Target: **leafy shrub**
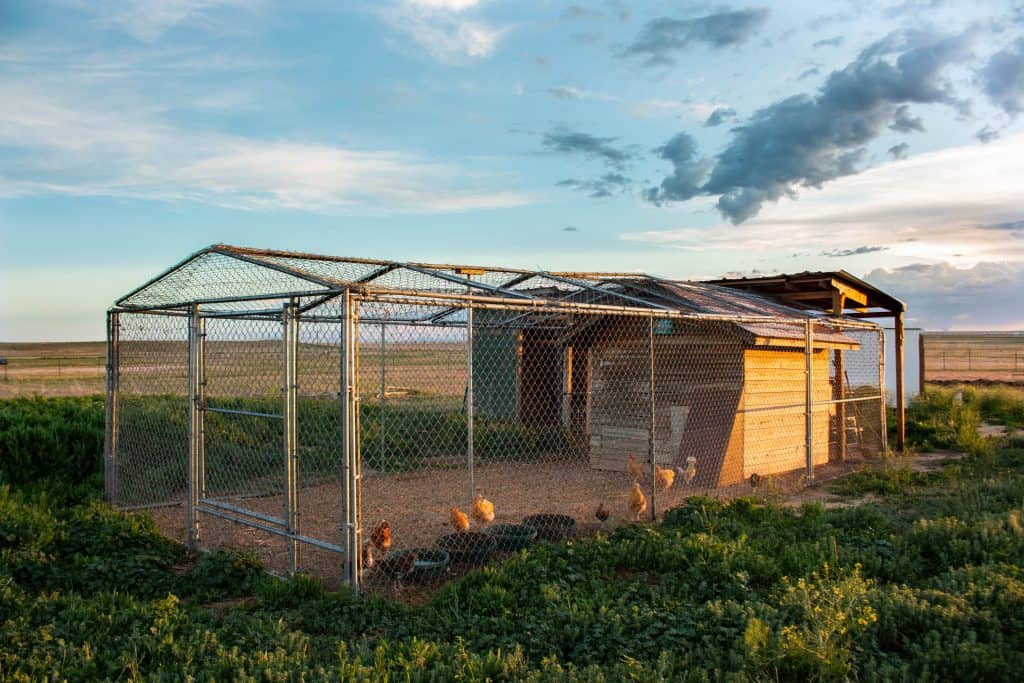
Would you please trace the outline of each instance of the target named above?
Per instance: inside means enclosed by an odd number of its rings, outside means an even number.
[[[0,401],[0,482],[37,489],[48,489],[52,495],[60,495],[72,500],[98,497],[102,492],[104,424],[104,398],[99,396],[88,397],[22,398]]]

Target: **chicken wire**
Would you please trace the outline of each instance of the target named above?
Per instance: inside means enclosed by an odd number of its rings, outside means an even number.
[[[585,306],[487,304],[476,298],[459,299],[445,281],[442,298],[344,294],[311,308],[296,298],[278,308],[227,315],[223,305],[145,313],[112,313],[108,482],[111,500],[121,506],[151,506],[159,524],[196,546],[250,548],[275,570],[303,570],[373,589],[438,580],[534,542],[655,517],[696,492],[801,470],[812,480],[815,466],[873,455],[885,448],[881,331],[855,321],[683,315],[674,312],[590,310]],[[493,516],[474,513],[478,494],[493,505]],[[468,518],[469,532],[454,529],[453,508]]]

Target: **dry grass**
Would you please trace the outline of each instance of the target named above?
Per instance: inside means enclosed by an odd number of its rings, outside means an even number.
[[[925,367],[926,381],[940,383],[979,382],[1014,383],[1024,382],[1024,337],[1019,336],[959,335],[955,337],[936,337],[925,334]]]

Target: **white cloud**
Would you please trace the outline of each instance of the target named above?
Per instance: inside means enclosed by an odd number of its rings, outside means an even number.
[[[9,105],[0,109],[0,145],[12,150],[11,162],[0,176],[0,196],[59,194],[129,197],[167,201],[191,201],[242,209],[292,209],[328,213],[375,213],[442,212],[520,205],[531,201],[523,194],[493,188],[496,181],[489,175],[426,160],[415,154],[393,150],[348,148],[305,141],[258,139],[179,127],[163,119],[158,110],[117,101],[103,102],[87,99],[80,93],[55,93],[42,86],[0,81],[0,98]]]
[[[509,29],[505,27],[494,26],[480,18],[471,16],[469,11],[474,9],[480,4],[474,0],[405,0],[382,13],[386,20],[397,30],[408,35],[435,59],[444,62],[454,62],[466,57],[479,58],[489,57],[495,50],[500,40]]]
[[[1024,261],[1024,229],[983,227],[1024,220],[1024,196],[1020,192],[1020,159],[1024,154],[1024,136],[1016,136],[992,145],[972,145],[918,155],[908,160],[893,162],[836,181],[821,190],[809,191],[799,198],[785,199],[763,211],[758,218],[738,226],[723,224],[710,228],[688,228],[622,234],[623,239],[697,251],[752,252],[849,249],[867,245],[886,246],[885,260],[896,265],[918,261],[949,262],[965,265],[994,260]]]
[[[561,99],[572,100],[611,101],[617,101],[617,97],[604,93],[588,91],[574,86],[558,86],[547,89],[548,94]]]
[[[638,118],[675,117],[684,117],[702,123],[718,108],[726,105],[714,102],[693,102],[659,99],[648,99],[631,104],[628,109],[631,115]]]
[[[251,0],[101,0],[84,4],[74,0],[70,3],[90,9],[95,15],[94,22],[102,26],[114,27],[122,30],[143,42],[150,43],[159,39],[169,30],[182,23],[188,23],[208,26],[212,14],[219,10],[230,9],[252,8],[255,3]]]

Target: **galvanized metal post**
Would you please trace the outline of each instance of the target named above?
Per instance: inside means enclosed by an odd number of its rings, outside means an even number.
[[[105,492],[108,503],[117,503],[117,470],[116,466],[118,426],[119,376],[119,332],[120,326],[119,313],[115,311],[108,311],[107,316],[106,387],[105,408],[106,415],[105,424],[104,458]]]
[[[360,504],[361,471],[359,449],[359,431],[357,371],[358,324],[355,298],[348,289],[342,296],[341,365],[342,459],[342,494],[344,566],[343,579],[353,590],[358,590],[362,571]]]
[[[473,361],[474,341],[474,319],[473,308],[471,304],[467,308],[467,379],[466,402],[467,436],[466,452],[467,460],[467,472],[468,494],[469,500],[473,500],[475,496],[474,453],[474,365]]]
[[[650,512],[652,521],[656,519],[656,469],[657,465],[656,460],[655,423],[656,419],[655,412],[655,369],[654,346],[654,318],[652,315],[649,319],[648,340],[648,352],[647,356],[648,366],[649,410],[649,425],[648,454],[650,466],[650,477],[651,481],[650,494]]]
[[[298,570],[299,560],[299,544],[295,537],[299,532],[299,518],[297,494],[298,465],[297,442],[297,338],[298,334],[297,302],[293,299],[283,306],[282,314],[283,334],[283,392],[285,484],[285,518],[288,535],[287,539],[289,560],[289,572],[294,573]]]
[[[189,307],[188,320],[188,398],[189,432],[188,484],[186,500],[186,506],[188,533],[188,546],[193,550],[198,547],[200,536],[200,527],[197,508],[199,499],[199,454],[202,438],[200,420],[201,407],[199,342],[203,326],[199,304],[194,304]]]
[[[206,476],[205,450],[206,380],[206,320],[201,315],[197,318],[196,357],[196,404],[197,408],[196,419],[196,443],[197,501],[206,499]]]
[[[884,331],[880,329],[877,332],[878,336],[879,358],[879,392],[880,398],[879,402],[881,433],[881,446],[883,453],[888,453],[887,414],[887,390],[885,378],[885,338]]]
[[[805,435],[806,469],[805,479],[808,485],[812,484],[814,479],[813,404],[813,323],[811,318],[806,318],[805,323]]]
[[[386,329],[385,324],[381,321],[380,328],[380,390],[378,422],[379,432],[379,448],[381,461],[386,462],[385,414],[386,406]]]

